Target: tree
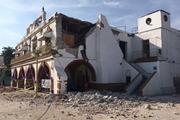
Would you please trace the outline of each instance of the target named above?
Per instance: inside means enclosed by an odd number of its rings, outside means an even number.
[[[11,61],[11,59],[15,58],[14,57],[13,52],[16,50],[11,47],[3,47],[2,55],[4,58],[4,65],[5,63],[6,67],[10,67]]]

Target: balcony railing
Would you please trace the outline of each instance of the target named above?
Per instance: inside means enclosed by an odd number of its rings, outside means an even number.
[[[35,58],[35,56],[31,53],[34,53],[29,51],[23,55],[21,55],[11,60],[11,64],[15,64],[21,62],[31,59]],[[50,46],[46,45],[44,45],[40,47],[39,46],[38,51],[39,55],[41,56],[49,54],[51,54],[51,46],[49,45]]]
[[[162,57],[161,49],[152,49],[148,52],[150,53],[143,53],[142,49],[140,52],[140,50],[138,51],[133,51],[132,54],[132,59],[134,60],[140,58],[144,58],[157,57]]]
[[[28,52],[23,55],[21,55],[11,60],[11,64],[15,64],[19,62],[20,62],[33,58],[33,55],[32,57],[31,52]]]
[[[42,55],[46,54],[51,53],[51,45],[44,45],[38,48],[38,50],[40,55]]]

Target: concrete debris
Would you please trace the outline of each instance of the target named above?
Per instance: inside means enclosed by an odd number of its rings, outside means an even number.
[[[16,90],[16,88],[10,87],[8,87],[0,86],[0,93],[8,92],[12,92]]]
[[[176,115],[180,115],[180,113],[175,112],[174,114]]]
[[[116,113],[116,116],[122,116],[127,117],[132,114],[135,119],[137,117],[137,113],[132,110],[135,108],[140,107],[144,107],[145,109],[152,110],[159,110],[163,107],[172,107],[174,106],[174,103],[169,103],[165,106],[164,103],[152,102],[155,101],[151,98],[153,97],[145,97],[129,96],[125,94],[119,93],[114,93],[105,91],[101,92],[95,91],[91,91],[87,92],[70,92],[64,95],[61,95],[60,99],[67,107],[71,107],[76,108],[83,113],[89,113],[89,115],[102,114],[109,114]],[[112,110],[113,108],[113,112]]]
[[[47,107],[51,104],[58,108],[58,106],[62,106],[65,108],[69,109],[74,109],[78,111],[78,113],[68,112],[64,109],[59,109],[59,113],[61,113],[61,115],[65,115],[71,117],[76,117],[80,115],[81,116],[85,115],[85,119],[89,120],[93,120],[95,115],[108,115],[110,119],[118,119],[119,117],[125,119],[129,118],[133,119],[144,118],[154,118],[155,114],[152,113],[154,112],[169,108],[171,109],[175,107],[176,107],[179,102],[179,98],[175,97],[168,97],[172,99],[169,100],[165,101],[166,97],[147,97],[129,96],[125,94],[119,93],[114,93],[106,91],[101,92],[97,91],[79,92],[70,92],[66,94],[62,95],[53,95],[38,93],[39,97],[35,98],[33,98],[34,94],[34,91],[28,92],[14,92],[13,94],[5,93],[3,94],[6,94],[2,97],[4,98],[10,102],[19,102],[19,109],[23,110],[24,108],[25,103],[29,103],[25,105],[27,105],[31,108],[37,108],[41,106],[43,106]],[[171,113],[176,116],[179,116],[180,114],[178,111]],[[145,112],[145,114],[139,111],[143,109]]]
[[[149,104],[145,104],[144,107],[145,109],[152,110],[159,110],[160,108],[160,106],[153,106]]]

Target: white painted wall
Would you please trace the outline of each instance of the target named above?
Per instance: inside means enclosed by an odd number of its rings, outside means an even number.
[[[93,33],[88,36],[87,35],[86,44],[86,49],[87,57],[91,59],[95,58],[96,62],[93,63],[96,64],[97,78],[97,83],[119,83],[123,81],[121,81],[122,73],[122,65],[119,63],[122,63],[123,59],[123,55],[115,38],[111,30],[111,28],[108,24],[107,20],[106,20],[105,16],[101,15],[100,14],[98,21],[102,23],[104,27],[101,27],[101,28],[97,26],[93,32]],[[94,45],[94,47],[91,46]]]
[[[126,82],[125,79],[126,74],[125,71],[130,71],[131,78],[133,79],[138,73],[137,71],[124,60],[123,59],[123,54],[119,46],[119,40],[129,41],[131,39],[127,37],[127,33],[120,33],[123,35],[115,36],[113,35],[111,28],[108,23],[105,17],[106,16],[101,15],[98,20],[100,23],[101,21],[104,27],[99,27],[97,26],[94,30],[86,39],[86,53],[89,60],[90,58],[90,62],[93,66],[96,72],[97,81],[93,82],[96,83],[124,83]]]
[[[53,62],[54,67],[53,72],[53,78],[55,82],[54,83],[55,87],[54,85],[55,92],[54,90],[55,94],[58,94],[58,82],[62,83],[59,85],[61,85],[60,88],[60,93],[65,93],[66,91],[66,81],[68,80],[67,75],[65,72],[65,68],[73,61],[77,59],[74,57],[67,57],[67,55],[66,53],[66,57],[58,57],[58,56],[54,58],[54,64]],[[70,53],[69,56],[72,56]]]
[[[156,68],[158,67],[157,62],[145,62],[141,63],[136,63],[147,72],[149,73],[153,73],[154,72],[158,70],[153,68],[157,67]]]
[[[180,45],[180,32],[178,32],[172,29],[171,30],[165,29],[162,30],[163,35],[162,38],[163,36],[163,41],[162,48],[163,46],[162,53],[165,57],[166,56],[168,63],[171,63],[171,68],[172,70],[170,71],[174,71],[174,76],[180,76],[180,50],[179,43]]]
[[[165,13],[167,12],[160,11],[155,12],[150,14],[148,14],[138,19],[138,33],[144,32],[147,31],[154,29],[156,29],[162,27],[169,28],[170,26],[170,18],[169,14]],[[149,18],[151,19],[151,21],[150,25],[146,24],[146,19]],[[168,19],[168,21],[166,22],[164,22],[164,15],[167,15]]]
[[[170,15],[167,13],[163,11],[158,11],[153,13],[152,13],[138,19],[138,32],[137,36],[138,36],[143,39],[146,40],[148,39],[150,42],[150,55],[153,56],[159,55],[159,49],[162,49],[162,53],[161,57],[162,57],[166,58],[167,54],[163,52],[165,51],[163,46],[165,46],[164,44],[168,45],[171,45],[171,43],[169,44],[169,43],[167,44],[168,40],[173,39],[172,36],[165,31],[165,32],[162,31],[166,30],[170,30]],[[146,24],[146,20],[147,18],[151,18],[152,21],[150,25],[148,25]],[[165,14],[168,18],[168,21],[166,21],[164,20],[164,16]],[[169,49],[169,47],[164,47],[167,48]],[[168,38],[166,37],[170,37],[170,38],[171,39]]]
[[[97,36],[98,32],[96,28],[92,34],[91,32],[91,36],[90,34],[86,39],[86,47],[87,45],[86,50],[86,54],[88,59],[92,60],[96,60],[97,58],[98,57],[96,52],[97,52],[99,48],[98,49],[97,42],[99,42],[97,39],[99,38]]]
[[[155,53],[159,51],[157,50],[162,48],[162,29],[159,28],[154,30],[150,31],[136,34],[138,35],[137,36],[145,40],[149,40],[150,44],[150,55],[153,56],[157,54]],[[142,43],[141,44],[142,46]],[[142,49],[141,50],[142,52]]]
[[[127,46],[126,47],[126,60],[131,61],[132,61],[133,57],[131,56],[134,54],[133,50],[134,52],[134,48],[140,48],[138,47],[133,47],[135,44],[132,44],[137,42],[133,42],[135,41],[137,37],[129,36],[128,37],[128,33],[129,35],[131,34],[121,30],[119,30],[116,28],[111,28],[114,30],[120,32],[117,34],[118,33],[114,34],[115,38],[116,39],[118,44],[119,44],[119,41],[123,41],[126,42]],[[138,44],[136,44],[136,45],[140,45]]]
[[[136,59],[137,58],[141,58],[142,56],[142,39],[140,37],[136,36],[133,38],[132,39],[128,48],[129,48],[130,53],[131,51],[131,56],[129,61],[132,61]]]
[[[133,78],[135,78],[137,76],[139,72],[128,63],[127,63],[124,59],[122,63],[123,65],[123,77],[122,75],[123,80],[122,78],[123,82],[126,82],[126,76],[129,74],[131,76],[131,80],[133,80]]]
[[[143,95],[145,96],[149,96],[160,95],[161,93],[160,85],[161,83],[159,79],[160,79],[159,74],[159,72],[157,72],[147,84],[144,88],[142,92]]]
[[[180,49],[179,45],[180,43],[180,32],[170,27],[170,17],[167,13],[162,11],[158,11],[158,12],[153,13],[140,18],[139,17],[138,24],[138,33],[137,35],[141,38],[150,40],[150,44],[151,55],[152,57],[154,49],[161,49],[162,52],[161,57],[162,57],[167,61],[160,61],[159,64],[158,77],[156,77],[151,80],[149,84],[145,89],[146,92],[147,88],[150,92],[150,88],[154,90],[157,89],[152,87],[158,85],[159,87],[159,91],[158,93],[165,94],[174,92],[173,82],[173,78],[175,77],[179,77],[180,75]],[[150,72],[153,72],[153,64],[149,65],[143,63],[138,64],[145,69]],[[148,18],[152,18],[152,23],[151,25],[147,25],[144,21]],[[168,20],[167,23],[164,19],[164,15],[168,15]],[[155,82],[152,81],[156,78],[156,82],[154,81]],[[156,91],[154,94],[158,92]]]
[[[174,92],[173,79],[172,73],[170,69],[171,66],[172,65],[164,61],[158,61],[157,64],[157,72],[144,88],[143,91],[143,95],[153,95],[166,94],[170,94]]]
[[[161,81],[160,88],[162,92],[162,94],[166,94],[175,92],[174,91],[173,80],[174,75],[173,77],[173,71],[171,71],[171,64],[166,62],[159,62],[159,66],[160,72],[159,70],[160,76],[160,80],[158,81]]]

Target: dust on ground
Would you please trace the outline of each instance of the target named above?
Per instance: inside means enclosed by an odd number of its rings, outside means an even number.
[[[82,92],[70,92],[64,95],[51,95],[43,93],[39,93],[37,98],[34,98],[34,91],[20,91],[13,88],[0,88],[0,120],[180,120],[180,95],[162,96],[150,97],[146,97],[130,96],[120,93],[106,92],[108,91],[100,92],[96,91]]]

